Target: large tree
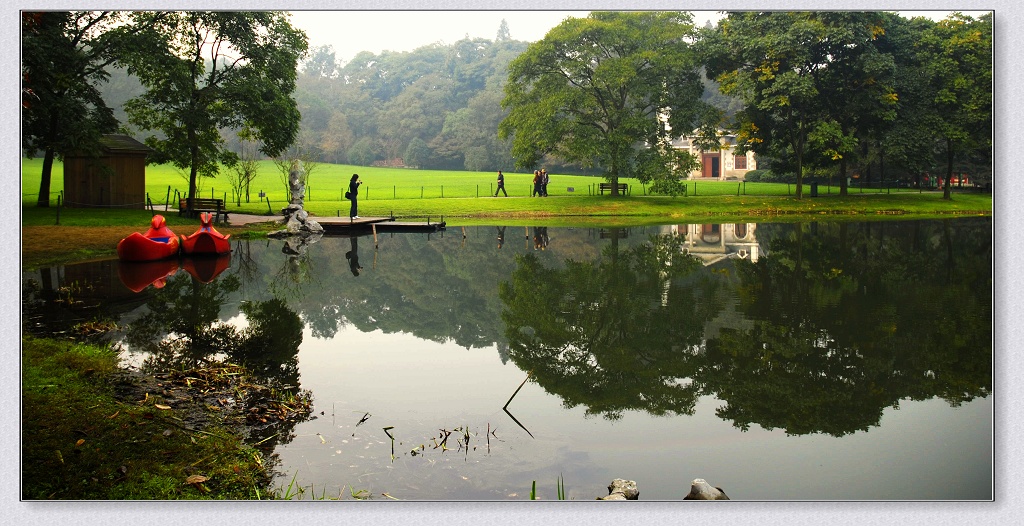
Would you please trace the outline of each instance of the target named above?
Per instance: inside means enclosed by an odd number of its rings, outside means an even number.
[[[778,11],[774,12],[732,12],[718,24],[717,31],[707,33],[708,75],[719,82],[723,93],[741,98],[747,107],[737,115],[741,149],[750,149],[760,154],[783,159],[797,173],[796,198],[802,197],[804,163],[810,139],[817,135],[819,144],[834,150],[836,159],[841,160],[852,151],[853,135],[857,115],[863,114],[863,99],[884,100],[886,93],[871,77],[884,69],[870,43],[881,31],[876,17],[863,13],[800,11]],[[833,104],[833,97],[843,96],[843,104]],[[864,71],[868,64],[879,72]]]
[[[237,155],[225,148],[219,128],[241,129],[247,137],[262,144],[261,151],[272,158],[293,144],[298,131],[300,115],[292,95],[295,88],[297,64],[308,46],[305,33],[291,26],[287,12],[217,12],[172,12],[147,35],[148,40],[126,58],[129,73],[137,76],[148,91],[125,104],[130,121],[143,129],[161,132],[146,138],[146,143],[157,151],[154,160],[172,163],[182,169],[189,168],[189,197],[195,197],[197,176],[215,176],[221,164],[230,166],[237,162]],[[155,17],[161,14],[154,12],[141,15]]]
[[[672,135],[689,134],[698,127],[700,118],[715,114],[701,100],[702,89],[697,58],[689,43],[695,35],[691,14],[676,12],[594,12],[586,18],[568,18],[531,46],[510,64],[503,105],[510,113],[499,125],[500,138],[512,138],[513,154],[519,167],[533,167],[546,153],[565,161],[603,167],[607,180],[617,184],[620,177],[636,177],[645,183],[654,176],[642,167],[648,164],[651,151],[647,146],[664,145]],[[612,195],[617,195],[617,185],[613,185]]]
[[[52,167],[55,159],[62,159],[65,154],[76,151],[86,153],[98,150],[100,135],[115,131],[118,124],[110,107],[104,102],[99,86],[109,78],[105,67],[116,63],[118,48],[138,29],[124,12],[68,12],[22,12],[22,147],[26,155],[44,154],[37,206],[49,207]],[[158,20],[162,15],[154,14],[151,20]]]
[[[977,19],[954,13],[922,33],[917,47],[923,78],[929,84],[934,124],[933,133],[943,144],[946,156],[946,166],[944,198],[950,199],[951,181],[957,156],[979,149],[989,149],[991,145],[992,107],[992,20],[990,14]]]

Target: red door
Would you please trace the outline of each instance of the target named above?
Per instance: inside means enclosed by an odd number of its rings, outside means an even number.
[[[718,178],[720,174],[720,153],[704,153],[702,156],[703,171],[702,176],[706,178]]]

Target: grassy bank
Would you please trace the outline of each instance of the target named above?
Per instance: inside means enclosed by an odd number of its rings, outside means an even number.
[[[181,409],[169,407],[158,385],[117,389],[119,371],[115,354],[105,347],[24,336],[22,340],[22,499],[75,499],[246,499],[267,498],[269,480],[260,453],[243,445],[233,432],[215,423],[201,430],[189,425]]]
[[[615,198],[597,192],[598,177],[552,174],[548,198],[530,198],[532,173],[505,173],[508,197],[494,198],[495,172],[420,170],[320,164],[312,169],[304,203],[306,210],[317,216],[347,215],[350,203],[342,197],[352,173],[359,173],[363,183],[359,196],[360,215],[390,215],[409,219],[444,216],[452,224],[543,218],[577,225],[581,218],[596,218],[600,221],[622,220],[635,224],[718,218],[726,220],[765,220],[780,216],[807,218],[819,215],[896,214],[920,216],[939,216],[952,213],[991,213],[991,195],[958,192],[951,201],[942,200],[940,192],[922,192],[912,189],[849,189],[849,196],[839,197],[837,187],[820,184],[819,197],[809,198],[810,185],[804,185],[804,199],[794,199],[795,185],[775,183],[747,183],[732,181],[687,181],[687,197],[652,196],[636,179],[624,178],[619,181],[629,185],[629,195]],[[285,179],[272,161],[261,161],[257,176],[250,187],[249,202],[235,198],[226,169],[216,178],[200,180],[199,196],[225,198],[232,212],[276,216],[288,201]],[[55,225],[57,196],[63,188],[63,167],[58,163],[53,167],[50,213],[28,213],[29,208],[34,208],[38,194],[41,160],[22,159],[22,200],[26,207],[23,225]],[[157,210],[176,206],[175,195],[187,193],[187,180],[182,172],[166,164],[146,167],[146,192]],[[133,225],[123,210],[109,209],[104,224]],[[75,225],[84,223],[72,208],[63,208],[61,224]],[[177,223],[169,217],[171,227]]]
[[[452,226],[487,225],[532,226],[621,226],[717,222],[826,221],[942,218],[963,215],[991,215],[993,198],[988,194],[956,193],[951,200],[944,200],[938,192],[904,192],[894,193],[854,193],[843,197],[827,194],[816,198],[729,196],[664,197],[646,196],[590,196],[534,198],[500,198],[361,199],[359,205],[362,216],[394,216],[408,220],[444,219]],[[33,203],[24,205],[22,211],[22,262],[28,268],[61,262],[113,256],[117,241],[133,231],[146,229],[153,212],[146,210],[38,207]],[[230,207],[231,212],[266,215],[267,223],[238,226],[217,225],[218,230],[235,236],[260,235],[280,227],[271,222],[280,219],[279,210],[267,210],[266,204]],[[314,201],[305,202],[305,208],[314,216],[347,216],[349,201]],[[198,225],[198,220],[182,218],[172,211],[164,214],[171,229],[182,235],[190,234]],[[165,207],[157,206],[155,211],[163,212]]]
[[[549,226],[571,226],[587,222],[629,224],[658,224],[700,222],[710,219],[729,221],[815,220],[829,215],[832,220],[842,216],[900,216],[919,218],[941,217],[953,215],[986,215],[992,212],[992,195],[977,193],[955,193],[952,200],[943,200],[941,192],[908,192],[880,193],[876,191],[846,195],[828,194],[815,197],[724,195],[679,197],[653,196],[555,196],[544,198],[518,197],[488,197],[401,199],[363,197],[359,198],[359,214],[363,216],[395,216],[403,219],[444,218],[451,224],[506,224],[519,220],[531,223],[542,220]],[[151,212],[140,210],[52,207],[40,208],[32,204],[24,204],[22,211],[22,226],[122,226],[134,228],[147,225]],[[313,216],[347,216],[351,202],[338,200],[306,200],[303,207]],[[229,204],[229,212],[267,216],[268,221],[278,219],[286,203],[282,201],[269,203]],[[153,210],[164,214],[170,227],[193,227],[198,220],[181,218],[168,205],[158,204]]]

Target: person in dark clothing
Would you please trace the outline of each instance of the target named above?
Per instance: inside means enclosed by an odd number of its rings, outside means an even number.
[[[535,170],[533,180],[533,189],[531,194],[531,198],[532,197],[540,195],[541,189],[541,175],[539,170]]]
[[[497,227],[497,231],[498,249],[501,249],[504,243],[505,233],[505,226]]]
[[[363,268],[359,265],[358,254],[358,246],[357,237],[354,236],[350,238],[351,250],[346,253],[346,257],[349,261],[350,269],[354,276],[359,276],[359,271]]]
[[[540,195],[543,197],[547,197],[548,193],[547,189],[549,181],[549,177],[546,169],[541,169],[540,174],[540,184],[541,182]]]
[[[499,191],[503,193],[507,197],[508,195],[504,185],[504,177],[502,171],[499,170],[497,176],[497,189],[494,195],[497,198]]]
[[[358,187],[363,183],[359,178],[358,174],[353,174],[350,181],[349,187],[349,198],[351,202],[350,215],[350,219],[359,219],[358,213],[357,204]]]

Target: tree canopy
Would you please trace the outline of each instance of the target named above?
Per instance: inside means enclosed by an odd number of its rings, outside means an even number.
[[[545,153],[587,166],[601,166],[611,182],[616,183],[619,177],[636,177],[646,182],[653,176],[643,167],[649,162],[644,157],[659,150],[643,147],[663,145],[673,136],[692,133],[702,120],[713,114],[701,98],[703,91],[698,60],[688,41],[696,35],[690,14],[677,12],[596,12],[585,18],[570,18],[550,31],[544,39],[533,44],[510,64],[503,105],[510,112],[499,127],[500,138],[511,138],[517,167],[533,167]],[[612,195],[617,195],[617,186],[612,186]]]
[[[141,20],[166,15],[145,34],[146,41],[124,57],[130,74],[137,76],[147,91],[125,104],[130,121],[144,130],[158,131],[163,135],[149,134],[145,143],[156,150],[155,161],[172,162],[176,167],[189,169],[189,197],[195,197],[197,177],[215,175],[221,164],[231,166],[237,161],[237,155],[224,147],[220,129],[237,129],[248,139],[259,142],[264,155],[275,156],[293,143],[298,132],[300,115],[293,97],[298,60],[308,48],[305,34],[291,26],[287,14],[282,12],[217,12],[134,13]]]
[[[69,12],[48,11],[22,13],[22,149],[28,156],[43,152],[43,168],[37,204],[42,207],[49,206],[50,190],[53,161],[71,152],[89,152],[98,150],[100,135],[116,131],[118,123],[102,94],[101,85],[109,78],[107,68],[119,58],[118,50],[130,44],[127,40],[137,28],[127,23],[125,13],[111,12]]]

